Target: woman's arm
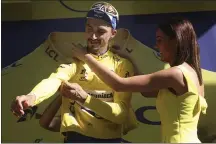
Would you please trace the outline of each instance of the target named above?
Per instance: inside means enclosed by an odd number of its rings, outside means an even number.
[[[135,77],[137,75],[143,75],[143,74],[139,68],[137,63],[136,63],[135,59],[134,59],[131,57],[126,58],[132,63],[134,69],[134,73]]]
[[[129,92],[146,92],[157,91],[164,88],[172,88],[175,90],[179,88],[179,86],[178,82],[180,82],[180,78],[182,77],[182,73],[179,69],[174,67],[169,69],[159,71],[151,74],[135,76],[127,78],[122,78],[113,72],[108,69],[100,63],[92,56],[90,54],[86,54],[84,60],[89,66],[97,75],[99,78],[116,91],[124,92],[128,91]]]
[[[116,45],[113,45],[110,49],[113,53],[119,55],[119,56],[124,58],[128,60],[132,63],[134,70],[134,75],[142,75],[142,74],[135,60],[134,58],[133,60],[133,58],[130,53],[129,53],[125,50],[121,49],[120,46]]]
[[[61,97],[59,94],[49,105],[45,110],[43,113],[42,117],[41,117],[39,122],[41,127],[45,128],[46,129],[51,131],[58,132],[60,131],[61,118],[59,117],[55,117],[55,116],[59,109],[61,105],[62,101]]]
[[[144,75],[144,73],[142,73],[138,66],[138,64],[137,64],[135,59],[131,56],[132,55],[125,50],[122,50],[119,46],[115,45],[109,49],[111,50],[111,51],[116,54],[119,55],[119,56],[129,60],[132,64],[133,66],[134,71],[134,75]],[[157,97],[158,93],[158,91],[151,91],[149,92],[141,92],[141,94],[145,97],[151,98],[156,97]]]
[[[136,59],[134,59],[128,55],[129,56],[124,57],[127,59],[132,63],[134,70],[134,74],[135,76],[140,75],[144,75],[144,73],[142,73],[138,66],[138,65],[135,60]],[[145,92],[140,92],[144,97],[153,98],[157,97],[159,91],[157,90],[153,91]]]

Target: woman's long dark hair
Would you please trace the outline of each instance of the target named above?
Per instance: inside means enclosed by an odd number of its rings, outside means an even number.
[[[202,75],[200,65],[200,55],[199,46],[197,40],[196,34],[194,30],[193,26],[190,21],[185,19],[179,18],[173,18],[169,20],[162,24],[160,24],[158,28],[164,32],[170,39],[176,39],[177,43],[177,49],[176,58],[173,64],[171,65],[174,66],[180,65],[185,62],[186,62],[193,67],[193,68],[196,72],[198,76],[200,86],[203,82]]]

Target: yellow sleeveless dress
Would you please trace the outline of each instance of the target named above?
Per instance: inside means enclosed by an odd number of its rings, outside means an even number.
[[[169,143],[200,143],[200,140],[198,139],[197,132],[197,128],[199,117],[201,112],[205,114],[206,113],[207,105],[206,101],[203,97],[199,95],[198,90],[194,82],[191,80],[187,69],[186,69],[182,66],[178,66],[181,70],[186,80],[188,88],[188,92],[180,96],[177,96],[171,92],[167,89],[163,89],[159,91],[158,96],[156,102],[157,111],[160,113],[161,124],[162,142]]]

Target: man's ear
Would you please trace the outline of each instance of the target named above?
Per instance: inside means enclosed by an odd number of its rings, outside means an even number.
[[[112,29],[112,34],[111,39],[113,39],[116,35],[117,34],[117,30],[116,29]]]

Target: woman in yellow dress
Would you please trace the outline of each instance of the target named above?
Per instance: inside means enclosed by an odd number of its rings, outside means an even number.
[[[197,41],[196,34],[192,25],[188,20],[182,19],[172,19],[159,26],[156,33],[156,45],[160,52],[162,61],[169,63],[171,67],[151,74],[139,75],[127,78],[122,78],[117,75],[95,60],[91,55],[87,54],[85,48],[80,45],[73,44],[72,51],[75,57],[87,63],[96,74],[102,80],[113,89],[120,92],[130,91],[131,92],[140,92],[147,97],[156,97],[156,103],[157,111],[159,112],[161,121],[162,142],[173,143],[181,143],[185,142],[190,143],[196,143],[200,142],[197,135],[197,128],[199,117],[201,112],[205,113],[207,106],[207,104],[204,98],[204,89],[200,64],[199,46]]]

